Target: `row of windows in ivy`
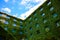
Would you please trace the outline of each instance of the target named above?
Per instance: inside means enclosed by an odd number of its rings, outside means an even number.
[[[51,4],[50,0],[48,3],[47,1],[47,6],[51,5]],[[45,9],[41,6],[40,9],[41,12]],[[53,9],[53,7],[51,7],[50,10],[51,12]]]
[[[9,31],[9,32],[21,34],[20,35],[23,34],[23,31],[21,31],[21,28],[20,31],[17,31],[17,29],[14,29],[14,28],[10,29],[9,27],[6,27],[5,25],[4,30]],[[19,30],[19,29],[18,30]],[[16,34],[15,35],[16,35]]]
[[[60,26],[60,22],[58,22],[54,25]],[[48,27],[44,30],[49,31],[51,29]],[[41,27],[39,25],[41,24],[35,24],[36,27]],[[32,26],[31,28],[30,26],[29,30],[33,30]],[[45,20],[45,22],[46,22],[46,21]]]
[[[4,18],[12,20],[9,18],[13,18],[13,22],[14,20],[16,23],[17,19],[15,19],[12,17],[5,15],[6,17]],[[4,14],[0,14],[0,15],[2,18]],[[19,22],[22,23],[22,21]]]
[[[51,29],[47,27],[48,28],[45,28],[46,33],[47,32]],[[37,30],[36,33],[39,34],[40,34],[40,30]],[[31,33],[30,37],[32,37],[34,35]]]
[[[36,29],[40,28],[40,23],[35,23],[37,24],[34,24],[33,25]],[[60,26],[60,23],[56,23],[55,25]],[[30,27],[29,29],[30,30],[34,29],[31,27]],[[44,22],[45,24],[47,20],[45,20]],[[48,27],[47,30],[49,30]],[[31,26],[33,24],[30,25]],[[26,27],[28,27],[27,25]],[[43,23],[43,25],[44,25],[44,24]],[[34,25],[35,25],[35,26],[34,26]]]
[[[40,24],[36,24],[35,26],[31,26],[27,27],[28,30],[33,31],[35,27],[36,30],[40,28],[41,27]],[[49,27],[46,27],[46,30],[49,30]],[[33,27],[34,27],[34,28],[33,29]]]
[[[44,29],[47,31],[49,31],[49,28]],[[29,29],[32,30],[31,26]],[[7,29],[6,27],[5,29]]]
[[[41,33],[39,28],[38,30],[36,30],[36,35],[39,35],[39,37]],[[35,33],[31,32],[29,36],[30,37],[34,37],[34,35]],[[44,31],[49,32],[50,28],[49,29],[48,27],[44,29],[46,30]],[[28,35],[28,34],[27,33],[27,35]]]
[[[4,24],[9,24],[8,20],[5,20]],[[22,24],[23,23],[20,19],[20,24]],[[16,26],[16,23],[14,23],[13,26]],[[16,21],[16,19],[12,19],[15,20],[13,21],[12,22]],[[3,15],[2,13],[1,16]],[[9,18],[11,17],[6,17]],[[2,18],[2,20],[3,20],[3,19]]]
[[[46,8],[48,9],[49,9],[50,13],[51,12],[55,9],[54,8],[53,6],[49,6],[49,7]],[[40,12],[42,12],[46,9],[42,7],[40,7],[40,8]],[[47,10],[47,11],[48,11],[48,10]]]
[[[23,27],[23,25],[12,24],[14,25],[11,26],[16,27],[18,27],[19,26],[21,30]]]
[[[55,18],[55,20],[58,15],[57,13],[53,13],[52,16],[52,18]],[[34,17],[34,21],[38,21],[40,19],[36,17],[35,19]],[[44,18],[43,23],[45,23],[49,20],[47,19],[45,19]],[[32,24],[31,20],[29,23]],[[44,13],[43,16],[45,15]]]
[[[47,27],[45,30],[47,31],[45,32],[47,32],[51,29]],[[35,32],[38,34],[40,34],[40,29]],[[33,36],[32,32],[30,36],[32,37]],[[31,28],[32,27],[28,28],[31,29]],[[7,28],[4,29],[7,30]],[[11,31],[14,32],[14,30]],[[19,33],[22,34],[22,32]]]
[[[1,17],[6,17],[4,18],[10,19],[10,17],[6,15],[2,14],[0,14]]]
[[[53,13],[55,14],[52,14],[53,18],[55,18],[59,15],[57,13]],[[36,12],[34,15],[35,15],[34,21],[35,19],[37,22],[38,18],[35,16],[38,16]],[[48,14],[44,13],[40,13],[42,17],[46,16]],[[54,9],[52,6],[50,9],[50,11]],[[32,19],[31,17],[30,20]]]

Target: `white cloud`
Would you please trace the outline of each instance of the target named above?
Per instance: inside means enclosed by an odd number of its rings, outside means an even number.
[[[28,17],[39,7],[47,0],[42,0],[44,1],[40,1],[42,2],[40,3],[34,7],[30,9],[30,10],[25,13],[22,14],[18,17],[23,20],[24,20]],[[40,0],[38,0],[38,1],[39,1]]]
[[[35,0],[35,2],[38,2],[42,0],[40,0]]]
[[[16,17],[18,16],[18,13],[17,12],[16,14],[12,16]]]
[[[22,5],[26,8],[24,9],[29,9],[33,7],[33,6],[35,6],[30,3],[42,3],[42,0],[22,0],[20,3],[20,5]],[[44,1],[45,0],[43,0],[43,1]]]
[[[32,0],[32,2],[41,2],[42,0]],[[44,1],[44,0],[43,0]]]
[[[33,7],[33,5],[29,4],[26,6],[25,5],[25,9],[29,9]]]
[[[7,8],[1,8],[2,11],[10,13],[11,11],[11,9]]]
[[[5,0],[3,1],[8,2],[10,0]]]
[[[31,1],[29,0],[22,0],[20,4],[25,5],[29,2]]]
[[[32,1],[30,0],[22,0],[20,3],[20,5],[22,5],[26,8],[24,9],[29,9],[33,7],[33,6],[30,2]]]
[[[27,3],[23,0],[22,0],[20,4],[24,5],[25,4]]]
[[[34,2],[35,3],[41,2],[42,0],[22,0],[20,4],[22,4],[22,5],[28,5],[29,2]],[[44,0],[43,1],[44,1]]]
[[[37,2],[41,0],[22,0],[21,3],[23,5],[28,3],[29,2]]]
[[[20,19],[24,20],[29,16],[37,9],[39,5],[37,6],[36,6],[32,8],[28,11],[20,15]]]

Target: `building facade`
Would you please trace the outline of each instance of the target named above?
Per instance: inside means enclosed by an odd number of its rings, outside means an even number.
[[[47,0],[44,4],[39,7],[34,13],[33,11],[33,14],[29,16],[26,20],[22,20],[9,15],[4,13],[0,12],[0,28],[1,32],[0,30],[1,37],[2,35],[4,39],[7,40],[60,40],[60,1],[58,0]],[[4,35],[3,36],[3,34],[4,34]],[[5,39],[5,37],[6,37],[6,38]]]

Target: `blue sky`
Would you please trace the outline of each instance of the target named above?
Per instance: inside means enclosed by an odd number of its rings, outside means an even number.
[[[39,6],[45,2],[46,0],[41,1],[43,0],[0,0],[0,11],[8,14],[16,17],[24,20],[25,19],[30,15],[32,15],[30,14],[38,8],[38,6]]]

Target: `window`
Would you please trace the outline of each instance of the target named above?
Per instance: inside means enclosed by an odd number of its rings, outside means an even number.
[[[13,20],[16,21],[16,19]]]
[[[51,3],[52,2],[48,2],[47,6],[49,6]]]
[[[0,14],[1,17],[3,15],[1,14]]]
[[[20,19],[20,24],[22,24],[23,23]]]
[[[42,13],[41,15],[42,17],[45,16],[45,13]]]
[[[16,26],[16,24],[13,24],[13,26]]]
[[[45,28],[45,30],[47,33],[50,29],[49,28]]]
[[[43,8],[40,8],[40,11],[43,11]]]
[[[52,7],[51,6],[50,11],[53,11],[54,7]]]
[[[59,27],[60,25],[60,21],[59,21],[56,23],[57,27]]]
[[[5,23],[5,20],[4,19],[0,19],[1,22],[4,23]]]
[[[2,14],[2,17],[6,18],[6,15],[4,14]]]
[[[25,38],[25,40],[28,40],[28,38]]]
[[[49,32],[50,28],[49,26],[45,26],[45,31],[48,32]]]
[[[36,27],[39,27],[39,25],[40,24],[36,23]]]
[[[8,21],[3,22],[6,24],[9,24]]]
[[[10,17],[8,16],[5,17],[8,19],[10,19]]]
[[[19,32],[20,35],[24,33],[23,32]]]
[[[3,28],[6,30],[8,30],[8,27]]]
[[[35,17],[34,20],[37,21],[38,19],[39,18]]]
[[[20,29],[24,28],[22,27],[24,26],[20,25]]]
[[[30,16],[29,20],[33,19],[31,18]]]
[[[32,27],[28,28],[31,30],[32,30]]]
[[[56,13],[55,13],[53,14],[53,18],[55,18],[59,15]]]
[[[34,13],[34,17],[35,16],[38,14]]]
[[[31,25],[32,23],[30,20],[29,24]]]
[[[13,29],[12,28],[12,32],[15,33],[17,31]]]
[[[45,19],[44,18],[43,23],[46,23],[48,21]]]

